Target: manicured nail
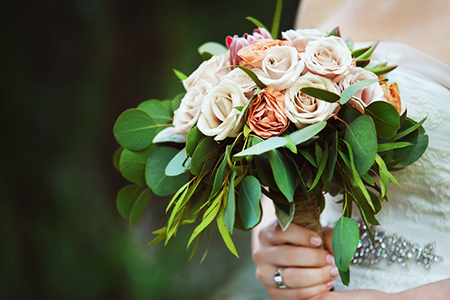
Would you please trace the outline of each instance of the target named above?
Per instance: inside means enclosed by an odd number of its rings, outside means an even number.
[[[336,266],[332,268],[330,272],[332,277],[334,277],[338,276],[339,272]]]
[[[334,264],[334,258],[331,254],[327,254],[326,259],[327,264]]]
[[[320,245],[322,241],[321,238],[317,237],[311,237],[310,242],[310,244],[314,246],[318,246]]]
[[[327,283],[328,288],[329,287],[332,287],[334,285],[335,281],[334,280]]]

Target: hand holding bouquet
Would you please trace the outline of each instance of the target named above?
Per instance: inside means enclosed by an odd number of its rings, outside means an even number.
[[[399,87],[380,77],[396,68],[385,64],[370,65],[370,57],[379,42],[365,48],[355,49],[351,40],[343,41],[337,28],[327,34],[314,29],[282,31],[282,40],[277,39],[281,5],[277,5],[272,33],[252,18],[258,28],[250,35],[227,37],[225,46],[215,43],[206,43],[198,49],[205,60],[189,77],[176,70],[187,92],[167,101],[148,100],[122,113],[114,126],[114,135],[121,146],[115,155],[116,165],[126,179],[134,183],[123,188],[117,198],[118,211],[134,225],[140,220],[153,194],[172,197],[167,209],[170,214],[166,226],[154,232],[159,235],[150,244],[171,240],[181,225],[197,223],[187,247],[195,240],[194,253],[204,232],[216,222],[225,243],[231,252],[238,256],[231,237],[234,228],[248,230],[259,224],[261,217],[260,197],[262,193],[273,200],[280,225],[285,229],[291,222],[320,231],[319,215],[325,204],[323,194],[343,195],[343,213],[333,233],[333,247],[336,263],[344,283],[349,283],[349,265],[359,240],[358,225],[351,219],[353,203],[357,207],[365,224],[379,224],[375,216],[387,198],[389,181],[399,184],[389,171],[406,167],[420,158],[429,143],[421,124],[401,113]]]

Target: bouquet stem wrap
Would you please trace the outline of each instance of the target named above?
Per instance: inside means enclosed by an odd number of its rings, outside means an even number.
[[[294,216],[292,222],[297,225],[312,231],[316,232],[322,240],[322,244],[318,248],[324,248],[323,237],[323,229],[320,222],[320,208],[317,202],[316,197],[314,193],[309,193],[309,201],[306,195],[301,191],[297,191],[294,196],[295,210]]]

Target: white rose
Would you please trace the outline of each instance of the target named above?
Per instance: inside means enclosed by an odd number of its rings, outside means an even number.
[[[298,79],[285,93],[285,110],[286,114],[290,120],[299,129],[318,122],[327,120],[336,113],[339,103],[331,103],[314,98],[301,92],[300,90],[305,87],[313,87],[323,89],[338,94],[340,94],[335,84],[330,79],[310,73],[308,73]]]
[[[290,30],[283,32],[282,33],[282,37],[287,40],[293,43],[294,47],[300,52],[301,52],[305,51],[305,47],[310,41],[314,41],[318,39],[326,36],[326,34],[317,29],[300,29],[296,30]]]
[[[238,83],[243,91],[246,98],[250,99],[253,95],[255,91],[256,88],[258,87],[252,79],[245,72],[238,68],[236,68],[226,75],[226,77],[222,80],[231,79]],[[259,69],[255,69],[256,72],[260,71]]]
[[[203,62],[188,78],[183,81],[184,88],[188,91],[192,87],[196,85],[199,80],[202,79],[207,81],[213,86],[219,85],[220,81],[229,71],[226,67],[230,65],[229,60],[229,51],[220,55],[211,57],[209,60]]]
[[[387,101],[384,97],[384,92],[379,83],[375,83],[361,89],[357,91],[349,101],[349,104],[356,108],[362,113],[364,113],[364,108],[374,101]],[[344,76],[340,76],[336,77],[334,81],[337,82],[341,92],[346,88],[355,83],[359,81],[371,79],[378,79],[377,75],[371,72],[359,67],[353,67],[350,71],[350,73]]]
[[[199,79],[195,86],[191,87],[187,92],[181,101],[180,107],[174,112],[174,117],[173,124],[175,128],[174,132],[178,134],[187,134],[197,121],[200,115],[201,111],[201,107],[205,96],[209,90],[213,87],[207,80]]]
[[[344,40],[338,37],[331,36],[312,41],[308,43],[302,56],[305,62],[306,68],[313,73],[321,75],[331,79],[338,75],[344,75],[348,73],[350,69],[354,66],[355,62],[350,51],[344,41]]]
[[[289,88],[293,84],[303,71],[305,66],[303,61],[300,58],[298,52],[295,47],[287,46],[276,46],[270,48],[267,52],[262,62],[262,68],[263,74],[257,74],[259,78],[266,86],[271,87],[279,91]]]
[[[241,128],[244,124],[244,118],[237,127],[236,125],[238,118],[241,112],[233,107],[244,106],[248,100],[245,96],[239,84],[233,80],[225,79],[217,86],[212,88],[204,98],[201,110],[201,114],[197,123],[198,129],[204,134],[208,136],[215,136],[215,141],[220,141],[228,137],[236,137]]]

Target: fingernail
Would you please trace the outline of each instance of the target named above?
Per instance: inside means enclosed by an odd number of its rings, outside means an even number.
[[[319,246],[320,245],[322,241],[321,238],[317,237],[311,237],[310,241],[311,245],[315,246]]]
[[[334,264],[334,258],[331,254],[327,254],[326,259],[327,264]]]
[[[334,285],[335,281],[334,280],[327,283],[328,288],[329,287],[332,287]]]
[[[332,277],[334,277],[338,276],[339,273],[337,268],[336,266],[332,268],[330,272]]]

